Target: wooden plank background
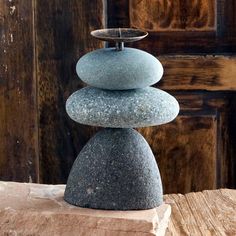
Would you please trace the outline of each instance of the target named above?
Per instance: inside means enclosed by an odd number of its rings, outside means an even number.
[[[10,1],[0,0],[0,65],[0,176],[1,180],[38,181],[39,170],[38,157],[38,143],[37,102],[37,81],[35,73],[34,43],[34,29],[33,24],[34,20],[33,11],[33,1]]]
[[[232,0],[198,1],[199,4],[170,0],[165,7],[165,1],[141,0],[120,1],[110,0],[73,0],[69,1],[59,0],[0,0],[0,143],[0,180],[51,183],[65,183],[74,159],[88,140],[99,128],[80,125],[70,120],[65,111],[65,101],[71,93],[85,85],[78,78],[75,72],[75,64],[82,55],[97,48],[104,47],[103,43],[89,36],[91,30],[107,27],[139,27],[149,30],[150,35],[144,40],[130,45],[148,51],[158,57],[164,66],[165,73],[163,79],[155,86],[166,90],[176,97],[180,103],[181,111],[179,117],[172,123],[158,127],[138,129],[150,143],[160,168],[165,192],[185,192],[222,187],[236,187],[236,163],[235,159],[236,147],[236,93],[236,61],[235,57],[236,47],[236,23],[234,13],[236,6]],[[140,21],[140,17],[147,17],[151,8],[151,22]],[[189,9],[193,13],[191,17],[185,11]],[[147,4],[149,8],[141,8],[142,4]],[[163,8],[168,9],[163,17]],[[175,3],[174,11],[169,8]],[[157,2],[161,7],[155,8]],[[200,21],[201,25],[196,25]]]
[[[216,56],[210,55],[204,56],[200,55],[196,56],[190,56],[176,55],[174,56],[160,56],[159,58],[163,65],[165,72],[163,78],[157,86],[161,86],[164,90],[196,90],[219,91],[236,91],[236,56]]]
[[[40,181],[46,183],[52,183],[65,182],[75,158],[93,132],[93,128],[88,127],[77,124],[69,119],[65,111],[65,104],[66,100],[71,93],[85,85],[78,78],[75,71],[75,66],[78,59],[87,52],[103,46],[102,42],[92,38],[89,31],[99,28],[103,28],[105,20],[103,1],[101,0],[88,1],[84,0],[79,1],[77,0],[68,1],[60,0],[39,0],[36,4],[36,9],[35,13],[36,21],[36,56],[38,87],[39,125],[39,144]]]
[[[215,31],[216,27],[216,7],[215,0],[184,1],[178,0],[174,1],[156,0],[129,0],[130,18],[131,26],[135,28],[142,28],[146,30],[162,32],[165,31]]]
[[[75,71],[76,60],[87,52],[103,46],[103,43],[90,37],[90,30],[104,27],[105,19],[103,1],[99,0],[90,1],[36,0],[32,1],[24,0],[14,0],[10,1],[0,0],[1,53],[0,62],[0,136],[0,176],[1,180],[28,181],[51,183],[65,182],[73,162],[76,156],[86,142],[94,132],[92,128],[76,124],[68,119],[65,110],[65,102],[69,94],[85,85],[77,77]]]

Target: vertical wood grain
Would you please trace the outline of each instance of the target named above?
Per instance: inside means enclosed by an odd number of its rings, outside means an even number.
[[[89,1],[83,0],[74,0],[70,1],[58,0],[37,0],[35,12],[36,16],[36,46],[37,74],[39,86],[38,91],[39,114],[40,168],[40,181],[46,183],[65,183],[74,160],[81,149],[94,132],[95,128],[80,125],[72,121],[65,112],[65,104],[66,100],[71,93],[85,85],[78,79],[75,71],[75,67],[78,59],[87,52],[103,46],[103,43],[95,39],[90,36],[90,31],[96,29],[104,27],[105,18],[104,13],[104,4],[102,0]]]
[[[34,47],[33,24],[33,1],[28,1],[14,0],[10,1],[0,0],[0,65],[0,180],[9,180],[30,182],[38,180],[38,140],[36,95],[36,78],[34,75]]]
[[[75,73],[75,62],[87,52],[103,46],[103,44],[89,35],[91,30],[106,27],[106,13],[109,27],[126,27],[138,25],[148,29],[150,33],[148,37],[132,46],[144,49],[152,54],[185,53],[236,53],[236,26],[235,13],[236,5],[233,0],[206,0],[181,1],[161,0],[155,1],[149,0],[133,1],[96,0],[92,1],[80,0],[67,1],[63,0],[0,0],[0,167],[0,180],[31,181],[40,181],[46,183],[65,183],[72,164],[78,153],[90,137],[96,132],[97,128],[78,124],[69,119],[65,111],[65,101],[72,92],[84,86]],[[181,116],[172,123],[163,126],[140,129],[151,145],[160,167],[164,185],[165,192],[185,192],[220,187],[235,187],[236,177],[235,145],[236,141],[235,130],[236,126],[235,93],[234,73],[235,69],[235,58],[223,56],[184,56],[160,57],[166,71],[163,82],[156,85],[177,93],[181,108]],[[150,8],[154,2],[161,3],[162,10],[171,3],[179,6],[178,12],[173,16],[173,9],[164,12],[168,14],[159,21],[156,17],[154,8],[151,16],[141,7],[144,2]],[[135,14],[139,17],[149,17],[149,23],[132,18]],[[216,98],[209,99],[208,95]]]
[[[166,157],[167,153],[163,149],[174,146],[176,141],[181,143],[181,135],[190,123],[180,125],[177,121],[166,126],[146,128],[149,131],[143,131],[154,148],[155,153],[158,149],[162,156],[162,174],[168,191],[192,191],[197,188],[201,190],[205,188],[235,186],[236,181],[235,154],[235,104],[232,100],[231,93],[235,98],[234,75],[235,66],[234,55],[236,51],[236,22],[235,18],[236,4],[234,0],[205,0],[178,1],[170,0],[139,0],[121,1],[108,0],[108,23],[110,27],[140,27],[150,32],[149,36],[141,41],[130,44],[129,46],[139,48],[159,57],[163,63],[165,72],[162,81],[154,87],[175,91],[179,94],[189,92],[184,100],[180,102],[182,112],[187,113],[192,123],[193,132],[189,131],[188,138],[191,142],[188,152],[194,156],[192,152],[198,146],[194,137],[197,139],[198,116],[200,116],[201,123],[208,122],[210,118],[205,116],[213,112],[215,119],[206,131],[211,136],[215,154],[211,155],[207,149],[203,149],[203,156],[211,162],[214,155],[215,167],[209,171],[216,171],[216,179],[212,180],[212,174],[206,182],[199,182],[196,178],[196,186],[189,187],[189,179],[194,178],[195,172],[190,173],[188,165],[184,167],[185,158],[181,159],[181,152],[176,155],[180,161],[175,164],[183,167],[183,175],[176,180],[173,174],[167,170],[169,163]],[[216,100],[208,100],[208,95],[217,93],[217,91],[223,91]],[[171,178],[179,183],[172,189],[168,182]],[[168,129],[169,125],[175,130],[174,134],[176,139],[172,139]],[[158,140],[164,142],[163,147],[158,147]],[[194,99],[197,90],[199,99]],[[202,164],[198,163],[197,167],[199,170]],[[160,128],[161,136],[157,135]],[[191,54],[202,54],[197,56]],[[232,57],[228,57],[229,52]],[[191,177],[187,177],[189,172]],[[216,91],[211,93],[208,91]],[[155,144],[153,139],[157,141]]]
[[[137,47],[155,55],[166,54],[197,54],[195,53],[211,54],[236,53],[236,42],[235,38],[236,34],[236,22],[235,17],[236,5],[234,0],[132,0],[128,1],[124,0],[108,0],[108,23],[109,27],[135,27],[142,28],[149,31],[149,36],[142,41],[131,43],[130,46]]]
[[[229,125],[228,126],[228,134],[229,138],[228,140],[228,144],[230,147],[231,148],[227,148],[226,151],[229,154],[227,155],[231,158],[228,158],[226,164],[228,169],[229,177],[227,184],[230,188],[236,188],[236,163],[235,159],[236,155],[236,93],[234,93],[230,100],[230,107],[229,114],[230,114],[227,119]]]
[[[192,191],[197,191],[205,189],[215,189],[217,185],[217,159],[216,148],[217,124],[214,116],[179,116],[175,121],[168,124],[157,127],[151,127],[139,129],[149,143],[157,160],[163,183],[164,193],[186,193]]]
[[[192,1],[174,0],[130,0],[130,23],[131,27],[135,27],[145,29],[151,31],[192,31],[215,31],[216,22],[216,0],[196,0]]]

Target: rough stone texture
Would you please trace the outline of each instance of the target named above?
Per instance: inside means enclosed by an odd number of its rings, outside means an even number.
[[[46,185],[8,182],[0,182],[0,236],[12,236],[16,235],[23,236],[92,236],[149,236],[155,235],[164,236],[165,232],[170,216],[171,209],[169,205],[164,204],[157,208],[148,210],[136,211],[104,211],[75,207],[66,203],[63,199],[65,185]]]
[[[163,74],[163,68],[161,64],[155,57],[148,53],[141,50],[136,49],[132,48],[125,48],[121,51],[118,51],[113,48],[105,48],[96,50],[85,55],[79,60],[76,67],[77,73],[81,80],[90,85],[99,88],[115,90],[123,90],[130,89],[143,88],[154,84],[160,80]]]
[[[66,103],[66,109],[69,116],[75,121],[83,124],[95,126],[124,128],[135,127],[142,127],[158,125],[170,122],[176,117],[179,111],[179,105],[175,98],[162,90],[151,87],[148,87],[143,89],[120,91],[115,91],[103,90],[91,87],[86,87],[72,94],[68,99]]]
[[[82,150],[75,161],[68,179],[65,194],[65,200],[71,204],[89,208],[106,209],[121,210],[148,209],[156,207],[162,204],[163,198],[162,184],[159,171],[153,154],[146,140],[136,130],[130,129],[104,129],[97,133],[86,145]]]

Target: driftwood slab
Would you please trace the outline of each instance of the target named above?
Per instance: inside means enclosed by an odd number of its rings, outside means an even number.
[[[208,190],[203,192],[189,193],[184,195],[180,194],[175,194],[165,195],[166,203],[170,204],[172,208],[172,213],[166,236],[175,235],[173,236],[196,235],[200,235],[204,236],[213,235],[225,235],[236,236],[236,190],[226,189],[220,189],[218,190]]]

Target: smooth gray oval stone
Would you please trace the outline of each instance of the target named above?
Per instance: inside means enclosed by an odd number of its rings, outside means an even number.
[[[148,53],[144,51],[132,48],[126,48],[122,51],[118,51],[113,48],[105,48],[96,50],[85,55],[78,61],[76,68],[77,73],[81,80],[82,80],[89,85],[99,88],[113,90],[123,90],[130,89],[143,88],[154,84],[160,80],[163,74],[163,68],[160,62],[155,57]]]
[[[64,198],[68,203],[82,207],[100,209],[123,210],[147,209],[157,207],[162,204],[163,198],[162,184],[159,171],[153,154],[146,140],[136,131],[132,129],[104,129],[96,134],[84,147],[73,164],[67,183]]]
[[[73,93],[68,99],[66,103],[66,109],[69,116],[75,121],[82,124],[106,127],[126,128],[133,127],[142,127],[158,125],[170,122],[176,117],[179,111],[179,105],[177,101],[174,97],[163,91],[152,87],[148,87],[143,89],[129,90],[117,91],[103,90],[92,87],[86,87]]]

